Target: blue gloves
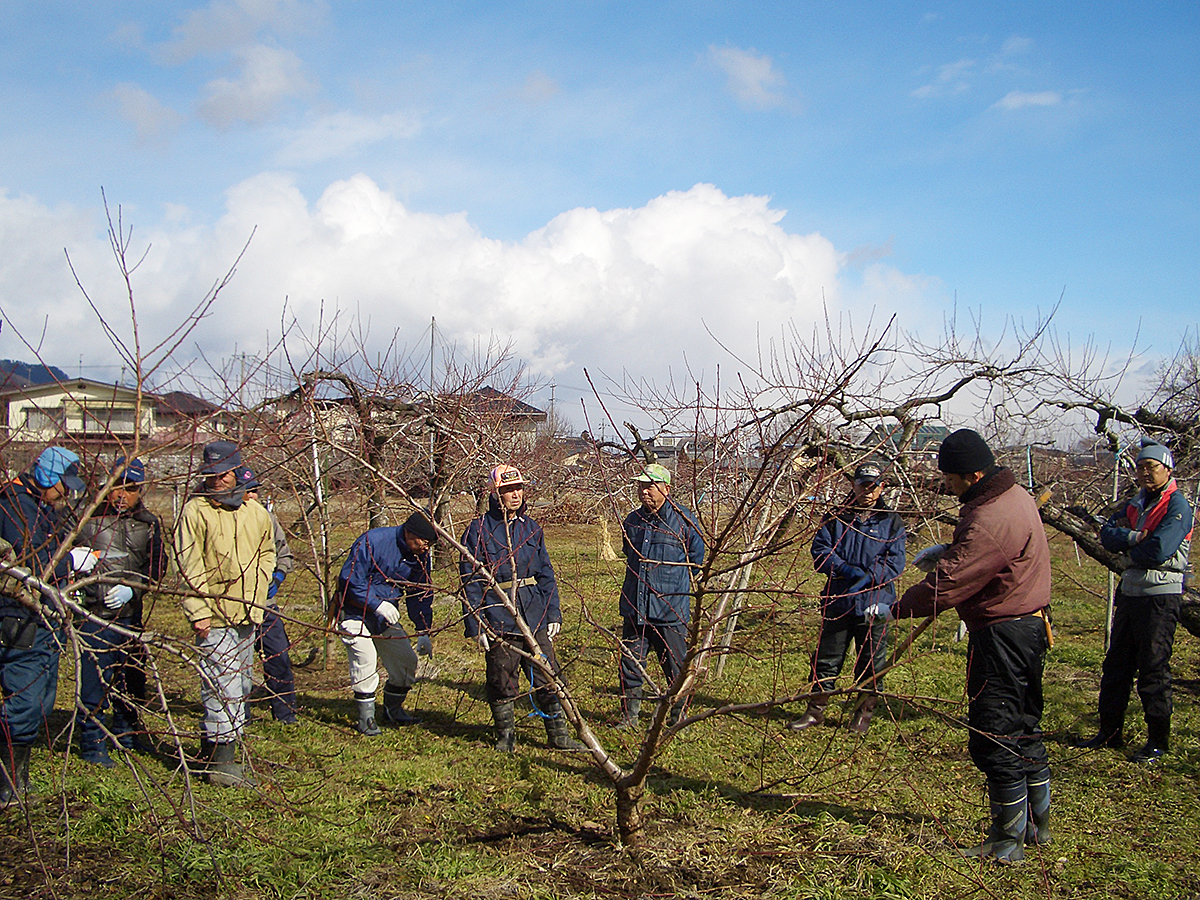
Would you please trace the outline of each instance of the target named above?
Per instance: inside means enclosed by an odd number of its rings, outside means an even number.
[[[857,567],[851,566],[847,568],[854,569],[854,573],[844,576],[849,583],[845,589],[845,595],[858,595],[870,590],[873,585],[873,579],[871,574]]]
[[[279,589],[286,577],[286,573],[276,570],[273,575],[272,580],[269,586],[267,595],[268,599],[273,599],[276,595]]]
[[[417,637],[416,647],[416,651],[419,656],[433,657],[433,645],[430,635],[423,634]]]

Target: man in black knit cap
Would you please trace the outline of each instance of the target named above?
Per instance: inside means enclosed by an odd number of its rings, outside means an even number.
[[[1039,725],[1043,706],[1042,680],[1044,659],[1050,643],[1049,614],[1051,573],[1048,543],[1036,504],[1007,467],[997,466],[992,452],[980,434],[964,428],[949,435],[939,448],[938,465],[947,488],[963,503],[953,540],[926,578],[906,591],[895,610],[897,616],[928,616],[954,607],[970,632],[967,665],[969,751],[974,764],[986,775],[991,812],[991,827],[983,843],[965,853],[1011,864],[1024,859],[1024,844],[1049,842],[1050,771]]]

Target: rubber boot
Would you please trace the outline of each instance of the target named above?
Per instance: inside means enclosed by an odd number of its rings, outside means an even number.
[[[987,836],[981,845],[964,851],[963,856],[990,859],[1002,864],[1017,864],[1024,860],[1024,846],[1028,821],[1027,785],[1025,781],[1013,783],[1001,783],[989,781],[988,788],[991,822]]]
[[[1147,724],[1148,738],[1144,747],[1130,756],[1129,761],[1137,763],[1153,763],[1158,761],[1169,752],[1170,717],[1147,717]]]
[[[0,740],[0,810],[19,803],[29,791],[29,764],[31,745],[10,745],[7,740]]]
[[[116,764],[109,755],[108,742],[105,732],[103,715],[98,712],[86,718],[77,718],[77,725],[79,733],[79,741],[80,757],[84,762],[106,768],[113,768]]]
[[[386,683],[383,693],[383,719],[386,724],[398,726],[405,726],[418,723],[418,719],[407,712],[403,706],[409,692],[407,687],[401,688]]]
[[[111,731],[119,744],[124,750],[144,749],[138,745],[142,743],[139,739],[141,729],[135,717],[131,717],[130,711],[124,703],[113,702],[113,707]]]
[[[214,743],[209,764],[204,779],[210,784],[222,786],[251,788],[256,786],[256,781],[245,774],[243,767],[237,760],[238,746],[236,742]]]
[[[1073,746],[1078,749],[1093,750],[1105,748],[1114,749],[1120,749],[1124,747],[1123,728],[1119,726],[1113,728],[1101,723],[1099,730],[1092,738],[1073,742]]]
[[[1051,843],[1052,838],[1050,828],[1050,771],[1048,767],[1033,775],[1027,776],[1028,822],[1025,839],[1026,845],[1045,845]]]
[[[666,723],[667,727],[675,727],[683,717],[686,705],[686,700],[676,703],[670,710]]]
[[[623,699],[623,712],[621,718],[615,728],[623,730],[629,730],[636,729],[639,723],[641,704],[641,697],[639,695]]]
[[[803,731],[821,725],[825,719],[825,710],[829,702],[828,695],[818,695],[810,698],[805,713],[798,719],[788,723],[787,728],[793,731]]]
[[[496,740],[495,748],[498,752],[507,753],[514,753],[515,739],[515,718],[513,701],[490,703],[495,729]]]
[[[357,731],[364,736],[377,736],[383,733],[376,723],[375,713],[376,709],[374,693],[367,693],[355,692],[355,698],[358,714]]]
[[[572,736],[558,700],[554,698],[544,704],[544,721],[548,741],[552,748],[564,750],[581,751],[587,749],[583,744],[575,740]]]
[[[879,696],[875,694],[863,694],[848,727],[850,732],[860,735],[865,735],[868,731],[875,710],[879,702]]]

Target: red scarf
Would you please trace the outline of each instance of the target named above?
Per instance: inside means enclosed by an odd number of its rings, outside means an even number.
[[[1163,490],[1159,499],[1150,510],[1142,510],[1146,495],[1144,490],[1138,493],[1127,507],[1126,518],[1135,530],[1146,532],[1151,532],[1160,524],[1166,513],[1170,497],[1177,489],[1176,481],[1173,477]],[[1186,538],[1187,541],[1191,539],[1191,529]]]

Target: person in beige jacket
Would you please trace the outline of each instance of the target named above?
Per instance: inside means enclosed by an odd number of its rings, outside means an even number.
[[[244,726],[245,674],[253,663],[255,626],[262,622],[276,560],[272,522],[266,509],[254,500],[248,500],[236,477],[243,464],[236,444],[218,440],[203,447],[203,489],[185,504],[178,527],[176,545],[180,570],[188,593],[180,602],[194,632],[201,673],[201,697],[205,710],[200,754],[206,765],[206,781],[226,786],[253,786],[238,761],[238,745]]]

